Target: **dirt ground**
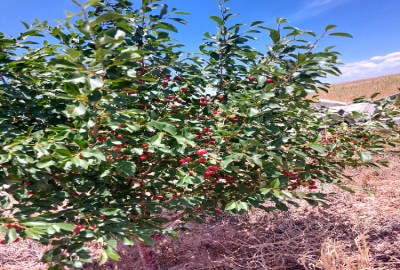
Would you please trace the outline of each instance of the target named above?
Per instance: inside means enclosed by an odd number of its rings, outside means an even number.
[[[225,215],[221,220],[211,219],[204,224],[191,223],[187,225],[191,230],[186,232],[182,232],[179,240],[165,240],[155,247],[157,259],[161,269],[170,270],[233,270],[250,269],[291,270],[370,270],[374,269],[387,270],[400,269],[400,156],[390,155],[386,157],[390,162],[388,167],[378,171],[372,169],[348,170],[348,174],[352,176],[354,183],[375,192],[374,195],[358,191],[355,195],[336,189],[336,194],[331,200],[331,206],[327,208],[304,205],[299,208],[294,208],[287,212],[277,212],[267,213],[257,210],[240,217]],[[0,270],[39,270],[46,269],[46,265],[40,263],[41,253],[45,248],[31,241],[25,241],[13,244],[0,246]],[[120,251],[122,258],[119,263],[109,263],[100,267],[94,264],[84,267],[88,270],[118,269],[123,270],[141,270],[141,261],[135,248],[122,247]]]

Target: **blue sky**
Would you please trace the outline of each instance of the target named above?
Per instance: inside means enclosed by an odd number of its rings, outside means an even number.
[[[334,37],[328,38],[320,45],[337,45],[337,50],[341,52],[341,60],[346,64],[341,67],[344,76],[329,80],[336,82],[365,78],[400,72],[400,0],[263,0],[231,0],[228,4],[233,13],[239,13],[238,22],[250,24],[253,20],[264,20],[268,26],[274,26],[275,17],[284,17],[290,21],[290,25],[319,32],[328,24],[334,24],[338,26],[337,31],[353,34],[353,39]],[[77,10],[76,6],[69,0],[0,0],[0,31],[8,35],[16,35],[24,29],[20,21],[32,22],[34,18],[46,19],[52,22],[65,17],[65,10]],[[167,5],[192,13],[184,18],[190,23],[181,27],[177,39],[191,50],[195,50],[201,42],[203,32],[214,32],[215,24],[207,17],[218,14],[216,0],[166,0]],[[260,38],[257,48],[262,49],[269,39],[265,36]],[[135,4],[139,4],[139,0],[130,0]]]

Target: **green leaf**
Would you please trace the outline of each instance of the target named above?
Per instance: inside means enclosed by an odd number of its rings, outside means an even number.
[[[78,85],[74,84],[76,83],[66,82],[64,86],[64,92],[65,92],[70,95],[75,97],[81,95],[81,93],[79,89]]]
[[[261,112],[259,110],[254,108],[250,108],[249,113],[248,112],[249,117],[253,117],[259,114]]]
[[[276,23],[278,24],[287,23],[288,21],[288,20],[284,18],[279,17],[276,19]]]
[[[271,189],[267,188],[261,188],[260,191],[260,193],[264,195],[269,193],[270,191],[271,193]]]
[[[107,246],[105,251],[106,251],[107,256],[113,260],[117,261],[120,260],[120,256],[118,254],[115,250],[108,246]]]
[[[255,21],[251,23],[251,27],[264,23],[264,21]]]
[[[164,122],[153,121],[149,123],[146,125],[151,126],[157,129],[165,131],[170,134],[172,135],[176,135],[177,133],[176,128],[172,124]]]
[[[273,188],[278,188],[280,185],[280,180],[277,178],[275,179],[270,183],[270,187]]]
[[[111,21],[116,20],[122,19],[125,18],[124,15],[120,14],[116,12],[108,11],[109,12],[100,15],[95,19],[89,23],[91,28],[103,22]]]
[[[16,230],[15,228],[11,228],[6,230],[5,241],[6,243],[10,243],[14,242],[17,238]]]
[[[99,260],[99,264],[100,266],[106,263],[108,259],[108,256],[106,251],[102,250],[102,252],[100,254]]]
[[[54,225],[58,226],[59,227],[63,230],[67,231],[71,231],[71,232],[75,229],[76,225],[67,223],[55,223]]]
[[[94,149],[84,149],[81,153],[83,157],[88,158],[95,158],[99,161],[106,161],[106,157],[101,151]]]
[[[368,161],[372,159],[372,156],[370,152],[358,152],[359,155],[362,161]]]
[[[274,97],[275,95],[275,93],[271,92],[267,92],[269,93],[263,93],[260,98],[263,100],[268,100]]]
[[[279,42],[280,40],[280,32],[276,30],[272,29],[270,29],[270,36],[271,38],[274,43],[275,44]]]
[[[149,141],[151,145],[155,146],[156,147],[161,147],[165,145],[161,144],[162,140],[164,136],[164,133],[162,132],[160,132],[158,133],[152,137],[151,137]]]
[[[105,209],[101,209],[100,212],[103,215],[108,216],[112,216],[117,215],[122,211],[118,208],[103,208]]]
[[[160,22],[155,24],[154,23],[153,28],[157,29],[158,28],[166,30],[177,33],[178,32],[177,28],[173,25],[165,22]]]
[[[216,22],[218,25],[219,26],[223,26],[224,24],[223,20],[221,20],[223,19],[217,16],[210,16],[209,18]]]
[[[220,57],[218,53],[213,51],[210,53],[210,57],[211,57],[217,61],[221,58]]]
[[[245,202],[240,201],[238,204],[238,207],[236,208],[240,208],[237,210],[243,210],[248,211],[249,209],[249,205]]]
[[[288,211],[289,209],[287,205],[283,203],[279,202],[276,203],[276,208],[282,211]]]
[[[100,0],[89,0],[84,4],[84,8],[86,9],[97,4]]]
[[[134,246],[135,244],[134,242],[131,238],[127,237],[123,237],[122,239],[123,245]]]
[[[73,116],[80,116],[85,114],[86,112],[86,108],[83,103],[79,103],[79,105],[69,105],[67,106],[65,111],[64,111],[68,117]]]
[[[225,210],[228,211],[232,210],[237,208],[237,203],[235,201],[231,201],[233,202],[230,202],[226,205]]]
[[[230,163],[232,163],[234,161],[238,161],[242,159],[243,158],[243,154],[239,153],[235,153],[226,157],[222,160],[221,165],[220,163],[222,169],[226,169]]]
[[[41,169],[44,168],[49,168],[51,166],[57,164],[52,160],[47,160],[49,161],[39,162],[37,163],[36,166]]]
[[[337,32],[333,33],[331,33],[330,36],[335,36],[346,37],[353,38],[353,36],[347,33]]]
[[[335,25],[331,24],[325,27],[325,31],[330,31],[328,30],[338,27]]]
[[[281,193],[287,197],[289,198],[293,198],[292,192],[291,194],[290,192],[286,190],[282,190]]]
[[[136,165],[134,162],[124,161],[120,161],[122,162],[118,162],[116,169],[117,172],[127,177],[130,177],[135,176],[136,170]]]
[[[3,195],[0,191],[0,208],[5,208],[10,204],[10,200],[8,196],[7,195]]]
[[[27,226],[31,227],[42,226],[48,226],[49,224],[48,222],[42,221],[37,221],[34,220],[30,221],[25,221],[21,222],[21,224]]]
[[[32,239],[36,240],[40,240],[42,238],[41,235],[45,233],[44,232],[40,230],[33,228],[29,228],[25,230],[26,235]]]
[[[325,154],[326,153],[322,145],[320,144],[311,144],[310,147],[311,148],[316,151],[322,154]]]

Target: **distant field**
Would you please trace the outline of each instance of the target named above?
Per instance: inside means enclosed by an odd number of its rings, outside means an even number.
[[[400,94],[400,73],[397,74],[395,74],[371,78],[342,83],[335,84],[331,85],[329,93],[320,92],[320,98],[347,102],[351,101],[355,98],[359,97],[364,96],[368,98],[373,94],[377,92],[382,93],[374,99],[378,99],[386,97],[395,94]]]

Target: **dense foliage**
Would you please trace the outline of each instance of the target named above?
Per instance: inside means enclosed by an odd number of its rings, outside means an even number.
[[[171,38],[171,33],[177,32],[176,24],[185,24],[180,12],[157,0],[143,0],[138,8],[127,0],[90,0],[84,4],[77,3],[81,10],[56,26],[36,21],[17,37],[7,37],[0,33],[0,184],[7,184],[0,196],[0,207],[12,211],[12,217],[2,217],[2,228],[6,231],[4,243],[11,243],[21,238],[30,238],[54,247],[43,256],[45,262],[56,262],[52,269],[79,268],[92,260],[85,243],[97,240],[101,249],[100,264],[109,258],[117,260],[116,240],[121,239],[125,245],[133,245],[135,239],[151,245],[155,234],[176,234],[169,226],[175,219],[190,220],[209,214],[217,215],[224,211],[242,213],[253,207],[286,210],[288,204],[296,205],[299,198],[314,204],[324,203],[324,188],[329,184],[341,186],[344,166],[378,165],[371,162],[372,154],[381,153],[387,144],[394,145],[396,130],[389,115],[399,113],[394,104],[381,102],[372,117],[353,127],[326,114],[323,118],[310,95],[327,89],[323,79],[329,74],[340,75],[337,59],[339,54],[333,47],[319,49],[318,42],[324,36],[350,36],[344,33],[332,32],[334,25],[327,26],[321,35],[288,26],[285,19],[277,19],[277,28],[266,28],[260,20],[247,26],[229,23],[234,14],[220,2],[221,15],[209,17],[219,26],[217,34],[206,33],[198,54],[187,54]],[[269,35],[272,41],[264,53],[247,45],[258,35]]]

